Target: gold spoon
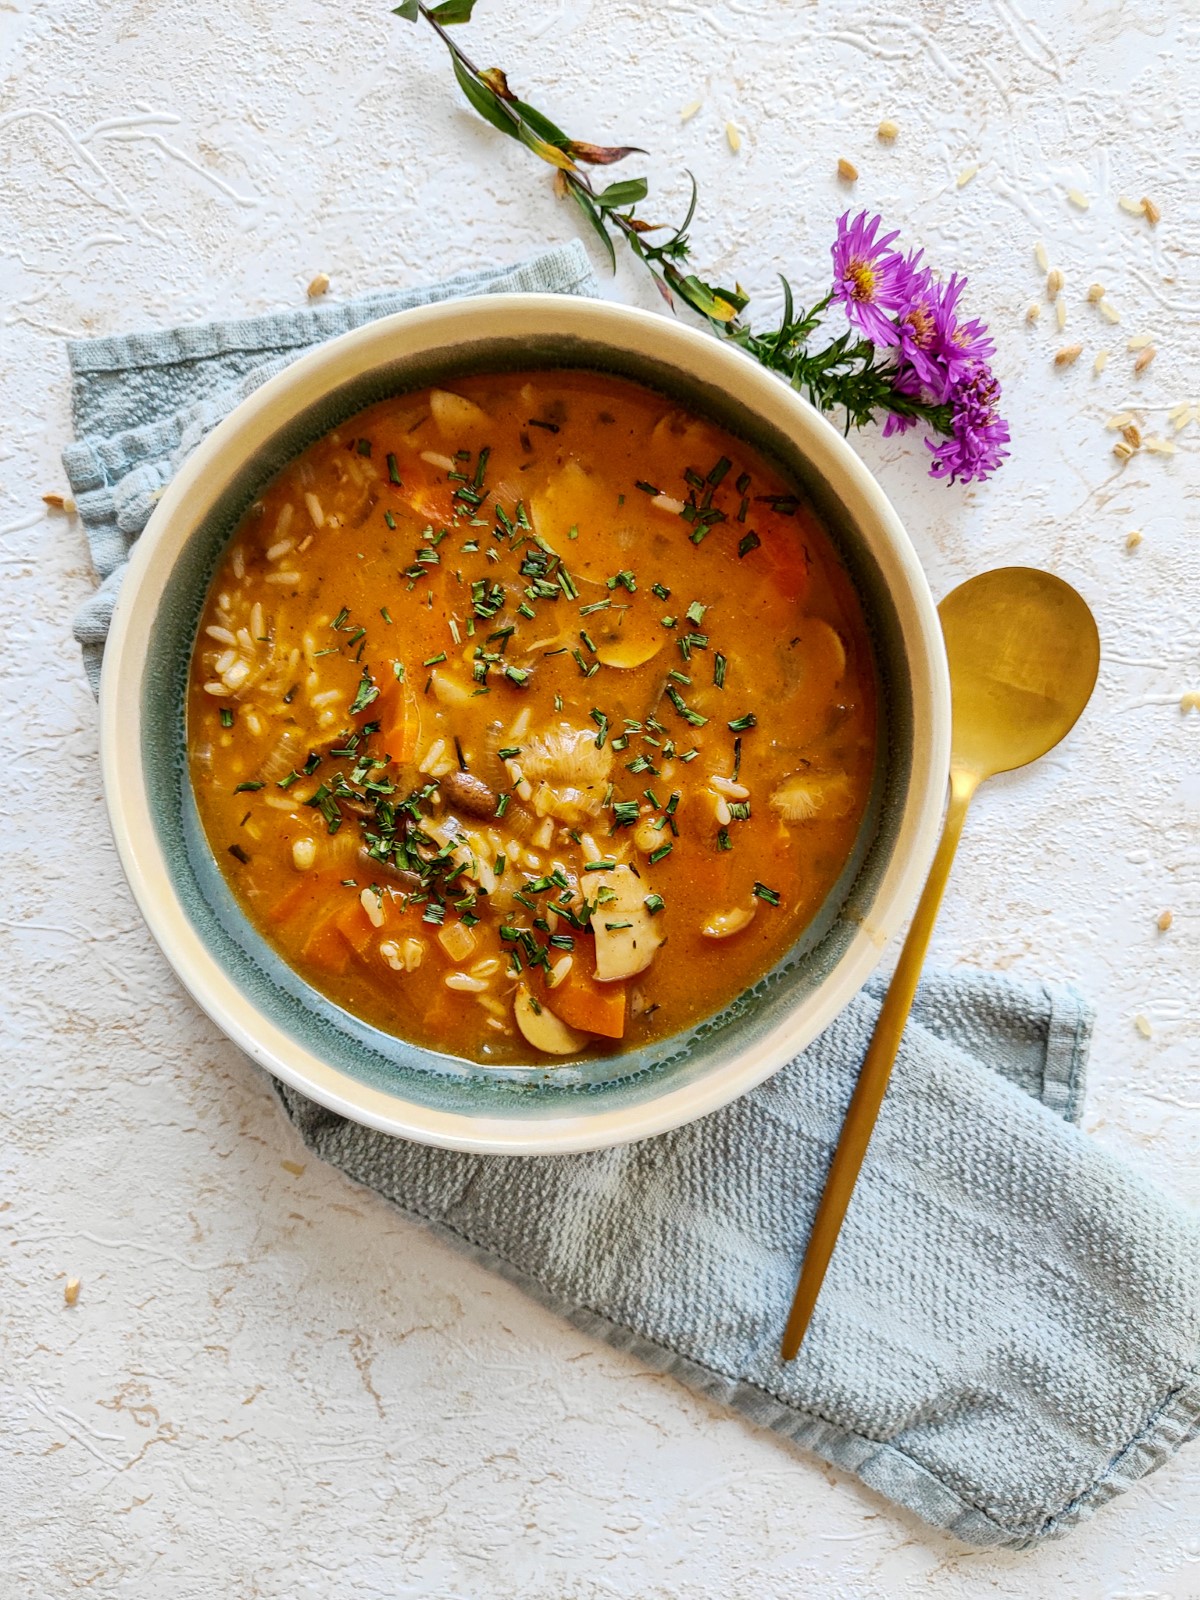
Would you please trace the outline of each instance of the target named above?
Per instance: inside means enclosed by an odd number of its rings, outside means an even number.
[[[991,776],[1028,765],[1055,747],[1073,727],[1092,694],[1099,666],[1099,637],[1094,619],[1084,600],[1060,578],[1035,569],[1009,566],[974,577],[949,594],[938,608],[947,650],[952,696],[950,795],[940,843],[868,1048],[820,1201],[782,1343],[783,1360],[794,1360],[809,1323],[872,1133],[910,1011],[927,948],[969,806],[979,784]]]

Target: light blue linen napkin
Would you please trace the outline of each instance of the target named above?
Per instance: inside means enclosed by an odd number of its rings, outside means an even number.
[[[1065,1531],[1162,1462],[1200,1429],[1200,1224],[1077,1129],[1092,1013],[1074,991],[993,975],[931,977],[923,985],[809,1335],[795,1364],[782,1365],[777,1349],[812,1217],[880,999],[872,986],[799,1058],[737,1103],[673,1134],[615,1150],[559,1158],[477,1157],[406,1144],[342,1119],[280,1085],[280,1099],[309,1147],[596,1336],[784,1435],[971,1545],[1025,1547]],[[314,343],[402,307],[466,293],[520,289],[596,293],[583,249],[571,244],[521,264],[427,288],[237,321],[70,344],[77,435],[63,456],[103,585],[75,619],[90,679],[95,680],[121,568],[162,487],[197,440],[255,386]]]

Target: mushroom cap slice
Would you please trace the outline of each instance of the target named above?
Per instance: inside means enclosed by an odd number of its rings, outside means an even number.
[[[451,391],[432,389],[430,393],[430,409],[439,434],[449,442],[460,443],[467,437],[491,426],[491,420],[487,412],[474,402]]]
[[[567,1025],[540,1001],[535,1001],[529,989],[523,984],[518,986],[514,996],[514,1014],[518,1027],[528,1043],[542,1053],[559,1056],[572,1055],[583,1049],[589,1041],[589,1036]]]
[[[611,982],[630,978],[646,969],[664,939],[657,922],[644,905],[649,888],[645,879],[634,873],[628,865],[620,865],[610,872],[595,874],[595,888],[606,887],[613,890],[613,897],[595,906],[591,919],[596,954],[595,977],[599,982]]]

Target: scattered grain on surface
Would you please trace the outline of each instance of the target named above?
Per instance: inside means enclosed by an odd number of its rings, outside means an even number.
[[[740,131],[733,122],[727,121],[725,125],[725,133],[729,147],[734,154],[739,153],[742,142],[742,136]]]
[[[1107,299],[1104,299],[1099,302],[1099,309],[1105,320],[1112,324],[1120,323],[1120,314],[1116,307]]]
[[[1109,417],[1105,424],[1106,429],[1113,431],[1119,431],[1135,421],[1134,415],[1130,412],[1124,411]]]
[[[1127,552],[1131,552],[1135,550],[1142,544],[1144,536],[1140,530],[1132,530],[1126,535],[1125,546]]]
[[[1177,454],[1177,447],[1174,442],[1159,436],[1147,436],[1143,442],[1144,447],[1149,453],[1170,456]]]
[[[1104,370],[1109,361],[1110,353],[1108,350],[1101,350],[1095,357],[1093,363],[1093,371],[1096,375],[1100,375]]]
[[[1139,203],[1143,215],[1151,226],[1156,226],[1161,219],[1161,212],[1154,200],[1144,196]]]
[[[680,111],[680,121],[685,124],[692,119],[700,110],[703,103],[701,99],[694,99],[686,104]]]
[[[306,292],[309,299],[318,298],[326,293],[330,286],[330,278],[328,274],[320,272],[310,281]]]
[[[1041,308],[1039,303],[1033,301],[1027,309],[1025,319],[1027,323],[1035,323],[1040,319]]]
[[[1131,336],[1127,342],[1127,348],[1131,353],[1145,348],[1152,343],[1152,336],[1144,333]]]
[[[52,492],[43,495],[42,500],[49,508],[61,511],[72,516],[76,510],[76,504],[71,497]]]
[[[1046,282],[1046,292],[1049,299],[1054,300],[1062,291],[1064,284],[1064,278],[1060,269],[1054,268],[1048,272]]]
[[[878,124],[877,137],[881,142],[890,143],[895,141],[900,131],[898,123],[889,118],[885,118]]]
[[[1148,346],[1140,351],[1135,360],[1133,369],[1136,374],[1140,374],[1149,366],[1156,356],[1156,349],[1152,346]]]
[[[858,180],[859,174],[857,167],[846,158],[839,158],[837,165],[837,176],[844,181],[853,183]]]
[[[68,1279],[64,1289],[64,1302],[69,1308],[74,1306],[78,1303],[81,1287],[81,1278],[73,1277]]]
[[[1173,921],[1173,913],[1168,909],[1164,909],[1159,914],[1156,920],[1156,926],[1160,932],[1166,932],[1171,928]]]
[[[1074,344],[1062,348],[1054,355],[1054,365],[1062,367],[1074,364],[1082,353],[1082,345]]]
[[[1142,202],[1123,195],[1118,198],[1118,206],[1124,212],[1132,216],[1144,216]]]
[[[1048,272],[1049,268],[1049,259],[1044,245],[1040,240],[1035,244],[1034,251],[1036,264],[1042,273]]]
[[[1066,197],[1069,203],[1080,211],[1087,211],[1090,206],[1090,198],[1077,188],[1069,188],[1066,193]]]
[[[1060,296],[1055,303],[1055,311],[1057,327],[1060,332],[1065,329],[1067,320],[1067,310],[1065,300]]]
[[[1112,453],[1121,461],[1128,461],[1135,453],[1135,448],[1123,439],[1118,441],[1114,444]]]
[[[1093,282],[1089,287],[1087,291],[1086,297],[1089,303],[1097,303],[1103,300],[1105,295],[1105,290],[1103,285],[1097,282]]]
[[[1153,1030],[1149,1020],[1143,1013],[1138,1013],[1134,1019],[1134,1025],[1137,1031],[1142,1038],[1147,1039],[1151,1038]]]
[[[306,1169],[306,1164],[297,1162],[290,1159],[283,1159],[280,1164],[283,1169],[294,1176],[299,1176],[303,1175]]]
[[[956,188],[961,189],[968,185],[978,174],[980,167],[978,163],[973,163],[961,170],[956,179]]]

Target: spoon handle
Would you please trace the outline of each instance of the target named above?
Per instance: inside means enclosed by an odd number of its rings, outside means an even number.
[[[782,1342],[782,1360],[793,1361],[807,1330],[875,1124],[914,998],[927,949],[968,810],[978,780],[972,773],[951,772],[951,791],[939,846],[880,1012],[850,1103],[816,1214]]]

